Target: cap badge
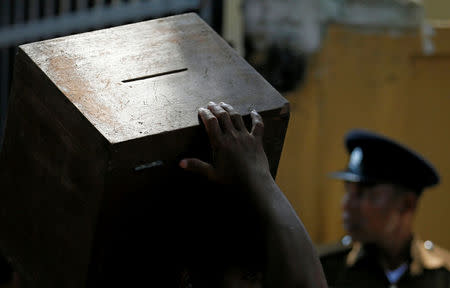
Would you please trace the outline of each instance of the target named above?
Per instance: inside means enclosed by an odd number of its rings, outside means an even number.
[[[363,153],[361,148],[360,147],[356,147],[352,152],[350,156],[349,166],[348,164],[349,169],[353,171],[357,171],[361,169],[361,163],[363,159]]]

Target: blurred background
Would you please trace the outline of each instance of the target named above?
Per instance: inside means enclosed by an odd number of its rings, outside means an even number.
[[[443,184],[424,193],[419,206],[416,221],[416,231],[423,240],[429,239],[450,250],[450,211],[447,207],[450,203],[450,135],[447,131],[450,121],[450,0],[192,0],[2,0],[0,8],[0,144],[7,115],[7,104],[16,47],[20,44],[186,12],[196,12],[220,34],[291,102],[291,118],[277,177],[277,181],[292,203],[311,235],[314,242],[318,244],[339,240],[344,234],[340,217],[340,200],[344,193],[343,183],[326,177],[329,172],[345,168],[348,158],[343,143],[344,134],[351,128],[366,128],[392,137],[418,151],[432,162],[440,172]]]

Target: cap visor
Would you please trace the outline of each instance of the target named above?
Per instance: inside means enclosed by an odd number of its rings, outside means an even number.
[[[351,182],[361,182],[365,181],[364,177],[361,176],[352,172],[346,171],[336,171],[338,172],[333,172],[329,174],[330,179],[331,178],[343,180]]]

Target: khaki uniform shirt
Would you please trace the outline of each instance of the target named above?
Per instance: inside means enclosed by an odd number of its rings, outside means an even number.
[[[390,288],[419,287],[450,288],[450,253],[447,251],[435,245],[430,241],[422,241],[414,238],[411,243],[410,255],[410,259],[407,263],[409,267],[396,283],[391,284],[386,276],[385,272],[379,262],[375,247],[358,243],[351,243],[346,236],[340,244],[319,247],[318,251],[320,258],[329,287],[334,287],[338,288],[343,287],[359,287],[376,288],[383,287]]]

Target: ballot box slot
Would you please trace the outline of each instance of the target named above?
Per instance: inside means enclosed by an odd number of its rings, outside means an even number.
[[[181,68],[183,69],[170,70],[170,71],[153,74],[130,79],[121,81],[122,83],[126,83],[136,81],[144,80],[146,79],[158,77],[172,74],[179,73],[183,72],[188,70],[188,68]]]

